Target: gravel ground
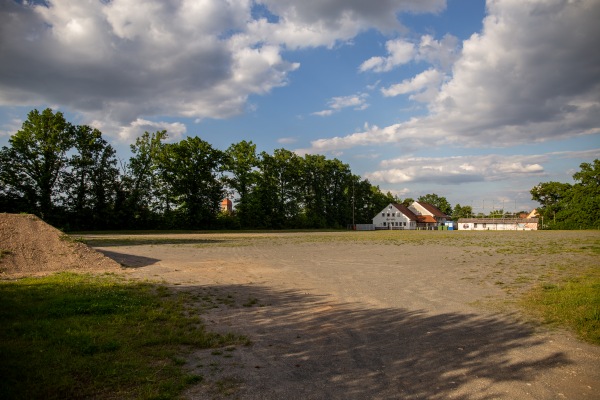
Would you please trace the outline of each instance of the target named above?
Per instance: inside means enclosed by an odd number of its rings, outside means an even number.
[[[116,236],[85,236],[85,240],[101,252],[125,266],[126,274],[134,278],[160,280],[195,296],[205,308],[202,316],[211,330],[246,334],[253,342],[252,346],[198,351],[187,356],[187,367],[205,379],[185,393],[188,399],[528,399],[600,399],[600,347],[583,343],[569,333],[530,324],[514,306],[514,301],[532,285],[598,267],[598,253],[588,250],[600,247],[599,232],[350,232],[340,233],[156,235]]]

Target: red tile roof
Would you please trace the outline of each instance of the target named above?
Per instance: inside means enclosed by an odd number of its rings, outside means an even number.
[[[427,215],[419,215],[421,216],[417,216],[418,222],[421,223],[435,223],[437,222],[435,218],[433,216]]]

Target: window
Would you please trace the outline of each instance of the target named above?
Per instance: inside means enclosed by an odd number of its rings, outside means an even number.
[[[383,222],[383,226],[385,227],[386,226],[386,222]]]
[[[477,228],[477,225],[479,224],[475,223],[474,224],[474,228]]]
[[[406,222],[403,222],[403,226],[406,226]]]
[[[390,213],[388,211],[387,216],[388,217],[390,217]]]
[[[385,217],[385,212],[382,212],[382,217]]]

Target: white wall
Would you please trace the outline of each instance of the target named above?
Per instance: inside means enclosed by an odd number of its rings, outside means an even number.
[[[412,221],[408,218],[392,205],[390,204],[383,210],[376,215],[373,219],[373,223],[375,227],[379,229],[383,228],[388,229],[416,229],[416,222]]]

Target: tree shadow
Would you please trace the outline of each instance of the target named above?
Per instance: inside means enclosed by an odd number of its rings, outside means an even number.
[[[217,245],[231,242],[231,240],[215,239],[174,238],[148,237],[124,237],[120,238],[108,237],[104,238],[100,237],[82,237],[82,239],[88,246],[96,248],[99,247],[134,246],[153,245]]]
[[[531,328],[503,317],[456,313],[432,314],[419,310],[384,308],[370,308],[360,304],[335,304],[325,297],[294,290],[279,290],[255,285],[235,285],[231,286],[180,287],[176,289],[200,294],[212,293],[215,300],[228,294],[236,299],[234,304],[220,304],[203,316],[211,330],[247,334],[254,345],[238,349],[225,357],[204,351],[195,352],[191,368],[215,381],[229,379],[235,382],[237,398],[250,399],[307,398],[316,399],[342,398],[347,399],[474,399],[512,398],[527,395],[528,384],[551,370],[572,363],[564,353],[550,350]],[[191,398],[203,398],[207,386],[200,385],[188,391]],[[206,370],[207,365],[221,365],[220,372]],[[522,389],[514,389],[516,383],[521,383]]]
[[[136,255],[133,255],[125,253],[115,252],[103,249],[95,249],[95,251],[99,252],[105,256],[115,261],[125,268],[139,268],[144,267],[155,264],[161,260],[158,259]]]

